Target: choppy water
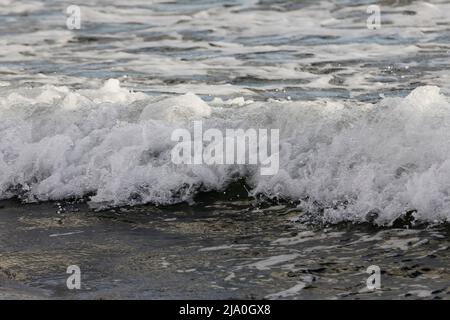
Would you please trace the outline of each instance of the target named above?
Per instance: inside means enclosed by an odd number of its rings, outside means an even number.
[[[220,266],[206,266],[202,275],[212,275],[203,292],[207,298],[215,289],[229,288],[216,297],[247,297],[260,289],[268,297],[352,297],[361,293],[358,280],[367,264],[376,264],[366,245],[378,247],[373,254],[392,277],[388,282],[391,293],[383,297],[415,297],[448,298],[448,222],[450,218],[450,1],[140,1],[102,1],[0,0],[0,199],[18,198],[23,203],[85,199],[91,208],[111,208],[149,204],[166,205],[181,203],[180,212],[202,211],[189,205],[205,192],[225,190],[237,181],[249,191],[241,196],[262,199],[255,207],[281,201],[281,209],[265,210],[276,217],[289,214],[294,209],[302,214],[293,227],[290,220],[264,219],[257,215],[245,215],[253,210],[252,200],[246,199],[239,209],[233,200],[224,206],[218,194],[208,200],[206,217],[198,215],[195,228],[222,214],[243,215],[265,232],[255,233],[247,241],[237,241],[226,232],[219,236],[214,229],[224,227],[217,220],[204,229],[211,244],[234,258],[223,260],[225,283],[217,284]],[[204,128],[280,128],[280,170],[275,176],[261,176],[257,165],[208,165],[178,166],[170,162],[171,134],[177,128],[191,129],[193,120],[202,120]],[[49,234],[61,212],[54,211],[51,203],[38,206],[20,204],[7,201],[0,217],[1,229],[24,228],[23,239],[36,236],[23,226],[35,210],[42,213],[41,240],[33,250],[8,241],[12,236],[2,235],[0,271],[7,279],[50,290],[37,295],[65,296],[54,277],[35,266],[40,263],[48,267],[54,257],[42,255],[49,245]],[[135,245],[136,216],[142,211],[158,215],[154,206],[125,212],[132,224],[105,232],[109,240]],[[170,250],[187,231],[173,221],[157,225],[165,235],[179,234],[160,243],[160,259],[179,254]],[[270,260],[276,252],[289,259],[273,265],[287,292],[267,284],[278,278],[272,274],[267,282],[262,281],[272,269],[258,269],[258,261]],[[86,223],[86,233],[77,236],[91,238],[104,223],[80,215],[66,227],[69,233]],[[373,231],[354,226],[347,232],[333,230],[329,239],[328,223],[350,222],[393,227]],[[73,3],[81,7],[81,30],[67,30],[65,9]],[[366,25],[368,4],[381,6],[381,29],[369,30]],[[129,268],[141,268],[149,259],[128,254],[121,263],[128,277],[133,277]],[[322,270],[308,250],[316,246],[326,265],[335,263],[330,255],[336,250],[339,267]],[[94,261],[94,251],[82,250],[75,257],[95,266],[89,275],[94,278],[103,261]],[[142,287],[137,297],[177,297],[177,293],[146,292]],[[254,286],[239,289],[239,282],[228,285],[233,277],[254,280]],[[353,284],[333,286],[333,274],[342,273]],[[263,233],[280,226],[304,229],[290,233]],[[138,232],[137,238],[144,243],[158,234],[152,229],[151,233]],[[261,247],[261,258],[252,257],[246,245]],[[110,278],[96,289],[111,294]],[[197,243],[190,256],[195,257],[207,243]],[[183,284],[189,275],[175,263]],[[353,258],[358,261],[352,270],[342,266]],[[315,290],[300,290],[313,286],[312,279],[321,279]],[[15,213],[25,221],[3,218]],[[113,247],[110,254],[120,256],[121,248]],[[425,257],[420,264],[407,264],[418,257]],[[299,262],[306,257],[313,259],[306,266]],[[195,297],[194,288],[183,296]],[[189,269],[199,270],[194,259]],[[355,258],[355,250],[368,253]],[[131,296],[130,292],[121,292],[118,297]],[[155,267],[143,274],[155,273]],[[405,269],[395,269],[400,262]]]
[[[91,81],[95,83],[107,78],[120,78],[126,86],[152,94],[193,92],[204,95],[225,96],[233,95],[250,97],[254,99],[276,98],[300,100],[315,98],[354,98],[358,100],[377,100],[381,94],[390,95],[404,94],[419,85],[434,84],[448,92],[449,1],[381,1],[382,15],[382,29],[370,30],[366,28],[367,6],[374,1],[118,1],[19,1],[2,0],[0,14],[2,81],[14,85],[39,83],[84,87]],[[64,10],[71,4],[80,5],[82,29],[74,32],[66,29]]]
[[[306,100],[317,98],[351,98],[364,101],[377,101],[381,96],[403,95],[419,85],[436,85],[448,93],[449,15],[450,6],[448,1],[379,1],[138,1],[22,1],[2,0],[0,11],[0,51],[2,83],[15,86],[43,84],[66,85],[76,88],[98,83],[107,78],[118,78],[128,87],[151,94],[192,92],[203,95],[224,96],[242,96],[260,100],[271,98]],[[81,30],[69,31],[66,27],[65,8],[75,3],[81,7]],[[370,31],[366,26],[367,6],[374,3],[381,5],[382,29]]]
[[[157,299],[450,299],[449,247],[449,228],[444,226],[418,229],[386,228],[375,228],[369,224],[313,227],[300,223],[303,213],[281,205],[260,207],[249,202],[211,194],[212,198],[197,199],[197,205],[190,207],[179,205],[166,208],[145,207],[115,209],[95,214],[84,205],[46,203],[37,205],[18,206],[17,202],[9,201],[1,203],[0,214],[0,299],[7,297],[35,299],[118,299],[122,298]],[[78,265],[81,270],[82,290],[67,290],[66,283],[68,276],[66,270],[69,265]],[[381,271],[381,289],[368,291],[366,284],[368,278],[367,267],[377,265]]]

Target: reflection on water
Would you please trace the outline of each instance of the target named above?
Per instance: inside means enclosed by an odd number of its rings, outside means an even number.
[[[406,298],[448,299],[450,295],[449,254],[449,226],[427,227],[416,229],[374,228],[368,225],[342,225],[317,228],[298,222],[303,213],[283,206],[259,207],[247,201],[212,201],[205,199],[192,206],[180,205],[163,209],[147,206],[130,209],[125,208],[93,213],[85,205],[47,204],[22,206],[14,201],[2,202],[0,229],[0,295],[33,298],[150,298],[157,299],[180,298],[241,298],[296,299],[337,298],[360,299],[386,298],[391,299]],[[66,290],[66,267],[74,264],[80,266],[82,273],[82,289],[78,291]],[[366,289],[367,269],[371,264],[381,267],[381,289],[373,292]]]

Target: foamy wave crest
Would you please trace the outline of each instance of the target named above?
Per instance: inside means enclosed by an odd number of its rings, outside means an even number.
[[[414,211],[416,218],[425,221],[450,221],[450,104],[447,97],[439,93],[439,88],[430,86],[418,87],[405,98],[387,98],[376,104],[365,104],[352,101],[338,102],[322,100],[307,102],[273,101],[255,102],[238,99],[227,101],[216,99],[208,103],[192,93],[174,97],[154,97],[121,88],[118,80],[108,80],[101,89],[73,91],[66,87],[49,86],[30,89],[0,89],[0,198],[19,197],[25,201],[57,200],[90,195],[90,203],[99,206],[115,206],[148,203],[167,204],[191,200],[197,192],[223,189],[236,179],[245,178],[253,195],[299,200],[301,208],[322,215],[327,221],[338,222],[344,220],[365,221],[369,215],[377,224],[388,224],[405,212]],[[256,165],[176,165],[171,162],[171,151],[175,144],[169,137],[176,128],[192,128],[192,120],[203,119],[204,128],[280,128],[280,169],[275,176],[261,176]]]

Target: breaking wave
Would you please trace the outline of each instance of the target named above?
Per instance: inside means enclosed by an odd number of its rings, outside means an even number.
[[[108,80],[101,89],[73,91],[66,87],[45,86],[38,88],[0,88],[0,199],[18,197],[27,202],[87,197],[93,206],[105,207],[151,203],[163,205],[192,200],[198,192],[222,190],[238,179],[244,179],[251,188],[250,195],[299,201],[300,208],[323,215],[327,221],[365,221],[369,215],[377,224],[389,224],[403,213],[412,211],[417,219],[425,221],[450,221],[450,99],[439,93],[439,87],[425,86],[417,88],[404,98],[386,98],[374,105],[353,101],[334,101],[327,99],[305,102],[267,100],[263,102],[246,101],[242,98],[224,101],[218,98],[206,101],[193,94],[174,96],[153,96],[133,92],[121,87],[118,80]],[[171,151],[176,142],[171,141],[171,133],[178,128],[192,129],[192,121],[202,119],[204,128],[275,128],[280,129],[280,169],[275,176],[261,176],[257,165],[176,165],[171,162]]]

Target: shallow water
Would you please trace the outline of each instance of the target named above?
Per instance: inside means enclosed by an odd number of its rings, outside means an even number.
[[[298,222],[301,212],[281,206],[259,207],[248,201],[213,201],[201,198],[194,207],[180,205],[168,208],[140,207],[93,213],[84,205],[65,205],[53,203],[23,206],[14,201],[2,202],[0,230],[0,297],[17,297],[49,299],[59,298],[68,299],[118,299],[122,298],[179,299],[401,299],[450,299],[449,253],[449,228],[444,226],[418,229],[374,228],[369,225],[343,225],[315,228]],[[66,268],[74,263],[81,268],[82,289],[70,291],[66,287]],[[375,264],[381,268],[381,290],[369,291],[366,286],[367,268]]]
[[[449,298],[450,144],[450,1],[380,1],[382,29],[370,30],[366,27],[368,1],[140,1],[76,1],[81,9],[81,30],[67,30],[65,10],[74,1],[28,0],[0,0],[0,200],[0,297],[43,298],[351,298]],[[280,170],[275,176],[261,177],[258,166],[177,166],[170,162],[171,134],[177,127],[192,130],[192,121],[202,119],[204,128],[280,128]],[[83,290],[74,292],[65,289],[66,267],[78,263],[83,271]],[[382,271],[382,290],[373,292],[365,291],[366,268],[378,264]],[[244,181],[239,200],[220,195],[237,181]]]
[[[351,98],[364,101],[377,101],[381,95],[392,96],[403,95],[420,85],[436,85],[449,92],[448,78],[450,39],[448,34],[450,21],[448,14],[450,7],[449,1],[382,1],[382,27],[378,30],[369,30],[366,26],[368,1],[182,1],[76,1],[81,9],[82,30],[67,31],[64,12],[72,1],[20,1],[2,0],[0,12],[0,55],[2,83],[20,86],[42,84],[69,85],[73,88],[85,87],[89,84],[96,85],[108,78],[118,78],[128,87],[151,94],[192,92],[206,96],[242,96],[260,100],[271,98],[302,100],[321,98]]]

